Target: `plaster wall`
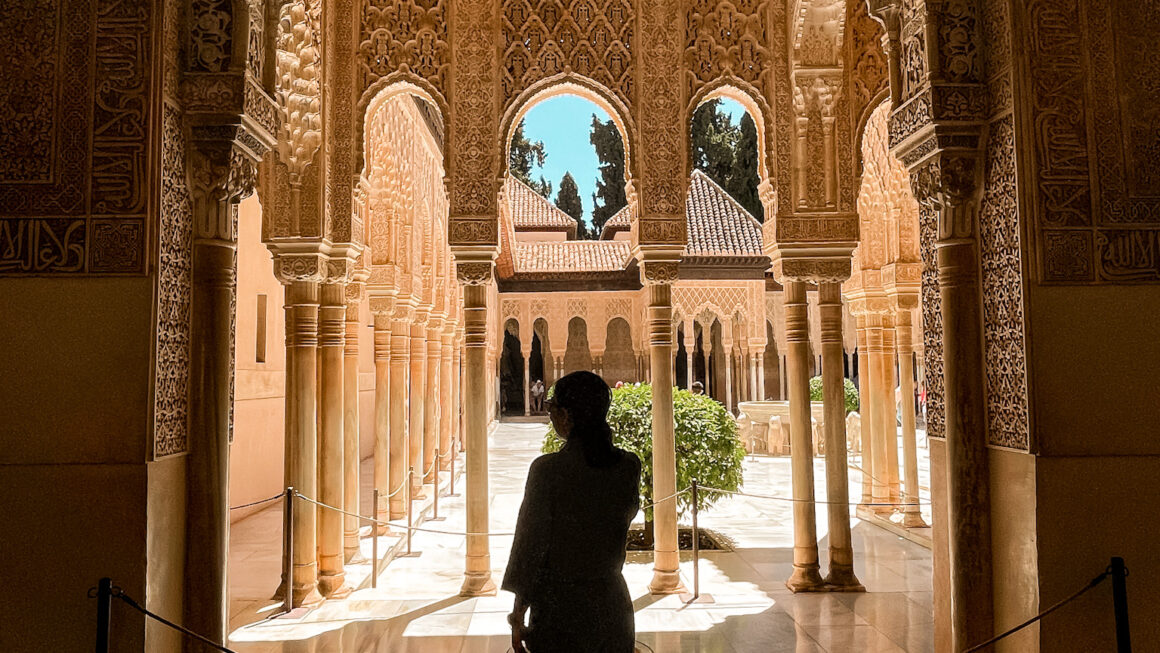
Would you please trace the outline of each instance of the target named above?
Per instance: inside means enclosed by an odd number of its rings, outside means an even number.
[[[935,650],[940,653],[951,653],[953,649],[951,634],[950,575],[948,516],[946,461],[947,455],[945,438],[928,438],[930,462],[932,509],[932,570]]]
[[[1038,450],[1036,471],[1036,517],[1040,605],[1048,606],[1074,591],[1106,567],[1112,555],[1123,556],[1130,571],[1128,589],[1133,642],[1139,650],[1151,650],[1160,640],[1160,529],[1155,517],[1160,511],[1156,482],[1160,477],[1160,391],[1155,374],[1160,364],[1160,294],[1155,286],[1112,285],[1087,287],[1032,287],[1029,294],[1030,334],[1029,370],[1034,447]],[[1041,650],[1112,650],[1114,642],[1110,585],[1106,583],[1081,598],[1077,603],[1041,622]]]
[[[256,194],[240,203],[238,232],[235,373],[234,437],[230,453],[229,501],[232,506],[247,503],[275,495],[284,487],[285,345],[284,289],[274,275],[272,257],[261,239],[261,206]],[[264,338],[259,337],[258,295],[265,295]],[[232,511],[231,519],[235,521],[251,514],[261,507]],[[264,361],[258,361],[259,338],[264,346]]]
[[[95,603],[85,595],[101,576],[110,576],[128,593],[142,601],[146,595],[148,510],[148,465],[149,389],[152,343],[152,278],[0,278],[0,352],[0,394],[3,404],[0,426],[0,524],[0,552],[0,577],[7,589],[0,649],[7,652],[92,650],[95,634]],[[143,650],[145,629],[142,620],[116,605],[113,650]],[[180,593],[180,586],[149,595],[163,605]],[[182,487],[167,488],[182,503]],[[181,457],[171,464],[184,465]]]
[[[1037,613],[1040,608],[1036,579],[1038,572],[1036,521],[1036,458],[1031,454],[992,448],[989,452],[992,542],[992,573],[994,592],[994,622],[997,633],[1016,626]],[[999,642],[994,649],[999,653],[1013,653],[1038,650],[1038,625],[1033,625]]]

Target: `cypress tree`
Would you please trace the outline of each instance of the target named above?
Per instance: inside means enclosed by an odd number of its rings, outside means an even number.
[[[613,120],[601,121],[593,113],[590,135],[590,142],[594,147],[599,160],[598,173],[595,185],[596,191],[592,196],[593,203],[591,237],[598,238],[606,221],[626,205],[625,182],[625,160],[624,147],[618,130]]]
[[[582,238],[589,237],[585,224],[582,219],[583,215],[583,208],[576,183],[570,172],[566,172],[560,182],[559,189],[555,201],[555,206],[578,222],[577,234]]]

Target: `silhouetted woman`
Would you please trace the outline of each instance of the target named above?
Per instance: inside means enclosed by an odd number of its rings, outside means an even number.
[[[631,653],[634,648],[634,613],[630,595],[622,574],[628,527],[639,509],[640,459],[635,455],[614,446],[607,416],[612,394],[607,384],[595,373],[580,371],[565,376],[555,383],[554,395],[545,402],[553,427],[566,444],[559,452],[538,457],[530,467],[523,502],[520,509],[513,546],[502,588],[515,594],[514,610],[510,617],[514,652],[540,653],[584,652]],[[530,609],[529,624],[524,627],[524,614]]]

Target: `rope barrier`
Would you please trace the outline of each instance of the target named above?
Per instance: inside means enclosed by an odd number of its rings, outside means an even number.
[[[823,505],[855,505],[872,507],[920,505],[916,503],[860,503],[852,501],[823,501],[808,499],[798,499],[790,497],[784,497],[769,495],[765,495],[715,488],[710,486],[700,485],[700,490],[707,492],[716,492],[741,496],[795,503],[809,503]]]
[[[1048,608],[1030,619],[992,638],[965,650],[964,653],[973,653],[984,649],[1040,620],[1047,615],[1064,606],[1098,585],[1105,579],[1112,575],[1113,571],[1111,567],[1095,577],[1079,590]]]
[[[145,608],[128,595],[118,586],[107,584],[108,589],[108,596],[117,598],[142,614],[159,622],[218,651],[225,653],[236,653],[235,651],[218,644],[206,637],[177,624]],[[101,588],[90,588],[89,593],[89,598],[100,598]]]
[[[240,505],[231,507],[228,509],[231,511],[254,506],[270,502],[282,498],[285,494],[285,490],[272,497]]]
[[[888,485],[889,482],[878,477],[873,474],[869,473],[862,467],[852,462],[853,455],[851,452],[848,456],[847,464],[848,468],[854,469],[865,475],[869,476],[872,482],[876,482],[882,485]],[[902,505],[934,505],[929,501],[923,501],[920,499],[915,503],[899,504]],[[871,504],[863,504],[859,503],[859,505],[873,505]]]
[[[402,525],[384,521],[350,512],[321,502],[295,491],[295,497],[324,508],[330,509],[348,516],[356,517],[382,526],[407,529],[413,531],[462,536],[490,536],[495,537],[514,536],[515,532],[461,532]]]
[[[646,505],[640,507],[640,510],[644,510],[655,507],[661,503],[668,501],[685,493],[691,490],[691,486],[689,486],[675,493]]]
[[[405,488],[408,480],[404,479],[397,489],[385,496],[385,498],[389,499],[395,496]]]

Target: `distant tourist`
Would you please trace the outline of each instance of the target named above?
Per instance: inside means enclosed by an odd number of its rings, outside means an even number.
[[[704,395],[704,386],[701,382],[697,381],[692,384],[691,388],[691,392],[696,395]]]
[[[632,653],[635,640],[634,608],[621,570],[625,560],[628,526],[639,510],[640,458],[614,446],[607,416],[612,397],[609,387],[598,375],[582,370],[560,378],[546,404],[553,427],[565,444],[561,451],[539,457],[531,464],[515,531],[515,539],[501,588],[516,595],[510,617],[513,653],[576,652]]]
[[[545,385],[541,379],[538,379],[531,385],[532,410],[538,413],[543,411],[543,401],[545,393]]]

